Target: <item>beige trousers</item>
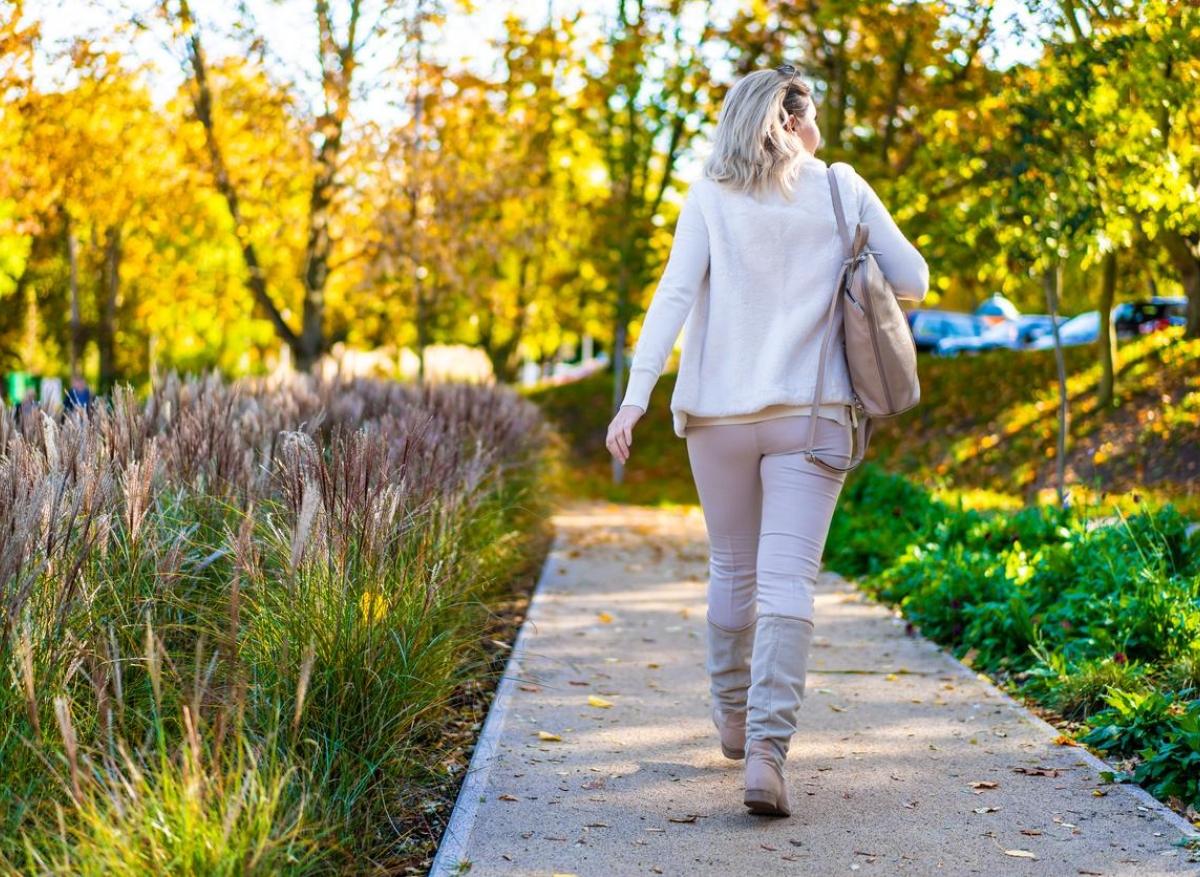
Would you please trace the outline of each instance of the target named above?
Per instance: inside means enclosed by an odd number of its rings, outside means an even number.
[[[833,513],[847,473],[833,473],[804,458],[810,419],[805,414],[753,422],[691,426],[685,431],[689,460],[705,518],[709,544],[708,619],[731,631],[755,622],[756,614],[777,614],[813,621],[815,585]],[[815,449],[822,459],[840,466],[849,464],[853,439],[850,426],[818,416]]]

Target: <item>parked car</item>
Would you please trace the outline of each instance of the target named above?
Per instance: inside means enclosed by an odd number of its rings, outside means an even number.
[[[1000,292],[994,292],[974,309],[974,315],[983,318],[985,324],[996,325],[1007,320],[1013,320],[1020,316],[1020,312],[1012,302]]]
[[[1056,319],[1052,319],[1049,314],[1022,314],[1016,319],[1017,337],[1017,346],[1022,349],[1030,347],[1037,338],[1044,334],[1051,333],[1055,321],[1060,326],[1070,318],[1063,315],[1056,315]]]
[[[955,311],[935,309],[914,309],[906,312],[916,345],[917,351],[934,351],[941,339],[952,337],[973,337],[981,334],[984,326],[982,319],[974,315]]]
[[[1150,299],[1119,304],[1113,311],[1113,321],[1116,334],[1121,338],[1134,337],[1158,331],[1172,325],[1183,325],[1186,321],[1187,298],[1181,297],[1163,297],[1157,296]]]
[[[1060,325],[1058,331],[1061,346],[1070,346],[1091,343],[1098,339],[1100,330],[1100,314],[1098,310],[1083,312],[1067,320]],[[1046,332],[1035,339],[1030,345],[1030,349],[1038,349],[1053,348],[1055,344],[1054,332]]]
[[[935,354],[942,356],[948,356],[963,352],[975,353],[984,350],[1002,348],[1014,348],[1018,346],[1017,322],[1013,320],[1002,319],[991,325],[980,318],[979,333],[975,335],[958,335],[942,338],[936,343]]]

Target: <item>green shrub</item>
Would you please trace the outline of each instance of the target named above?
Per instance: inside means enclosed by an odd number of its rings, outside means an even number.
[[[1154,787],[1195,802],[1193,730],[1180,704],[1200,689],[1200,534],[1186,535],[1187,522],[1172,505],[1113,520],[1095,520],[1073,508],[1029,507],[1012,512],[967,510],[942,503],[901,477],[868,466],[843,495],[832,525],[825,563],[843,574],[862,577],[861,584],[873,596],[895,606],[926,635],[970,660],[973,667],[1020,683],[1020,690],[1069,719],[1092,722],[1088,739],[1106,750],[1146,759],[1141,775]]]

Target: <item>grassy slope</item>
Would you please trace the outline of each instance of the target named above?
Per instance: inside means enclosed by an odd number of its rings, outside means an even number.
[[[965,505],[1013,507],[1033,501],[1053,500],[1057,422],[1057,392],[1053,351],[991,351],[980,355],[942,359],[922,354],[920,363],[923,397],[920,406],[894,420],[877,422],[867,457],[948,497],[961,492]],[[1094,391],[1100,376],[1094,344],[1066,349],[1071,417],[1067,477],[1076,501],[1098,491],[1124,495],[1138,490],[1149,501],[1170,500],[1185,513],[1200,514],[1200,341],[1183,339],[1179,328],[1120,344],[1116,404],[1106,412],[1097,408]],[[688,464],[685,442],[672,432],[669,407],[675,373],[663,374],[654,390],[649,411],[635,430],[633,450],[621,485],[611,484],[611,459],[603,444],[613,396],[610,372],[602,372],[573,384],[527,391],[567,438],[578,494],[642,503],[695,503],[697,499]]]

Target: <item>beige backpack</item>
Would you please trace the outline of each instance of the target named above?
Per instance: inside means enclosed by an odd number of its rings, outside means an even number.
[[[860,464],[865,456],[875,418],[892,417],[916,407],[920,398],[916,347],[911,328],[894,292],[875,259],[876,251],[868,249],[869,227],[857,222],[853,241],[849,235],[835,176],[831,166],[827,172],[839,232],[846,254],[828,312],[826,329],[821,348],[806,454],[809,460],[835,472],[846,472]],[[840,301],[842,305],[846,355],[854,400],[851,410],[854,444],[850,466],[842,467],[821,460],[814,452],[816,430],[827,352]]]

